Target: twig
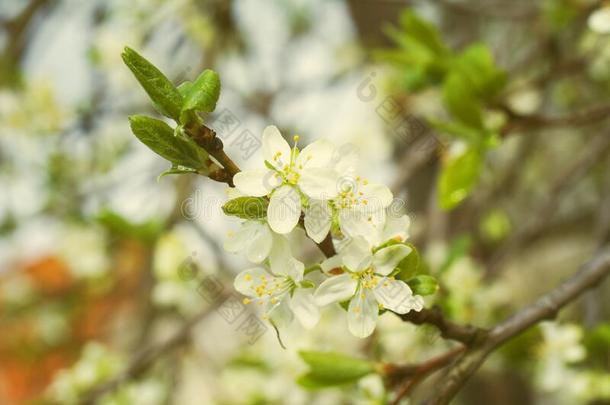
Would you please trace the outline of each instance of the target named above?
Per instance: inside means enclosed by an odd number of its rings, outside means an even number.
[[[501,109],[509,116],[510,120],[508,124],[503,128],[502,132],[505,136],[509,132],[521,129],[532,130],[543,128],[586,125],[594,123],[610,118],[610,104],[601,104],[565,115],[553,116],[549,116],[536,114],[532,115],[521,115],[502,105]]]
[[[403,320],[418,325],[427,324],[432,325],[438,329],[443,338],[457,341],[467,345],[473,345],[486,337],[487,333],[485,329],[480,328],[470,325],[461,325],[448,320],[444,317],[439,308],[436,307],[428,309],[425,308],[418,312],[412,311],[403,315],[397,315]]]
[[[523,225],[515,231],[493,256],[490,261],[488,274],[491,275],[497,271],[500,263],[505,257],[509,257],[512,253],[528,241],[537,236],[552,218],[560,201],[561,195],[573,184],[583,177],[610,149],[610,133],[605,132],[599,135],[592,140],[587,147],[574,162],[561,171],[552,184],[544,200],[535,208],[529,211],[529,220],[523,223]]]
[[[610,247],[606,245],[592,260],[587,263],[576,273],[553,290],[546,294],[530,305],[493,328],[485,339],[479,344],[471,348],[461,357],[441,384],[437,391],[425,404],[429,405],[437,405],[448,404],[468,379],[483,363],[489,354],[506,342],[542,320],[553,319],[562,308],[580,296],[589,289],[599,285],[610,273]]]
[[[233,178],[240,170],[238,166],[232,161],[224,151],[224,147],[222,141],[216,136],[216,132],[205,125],[195,123],[186,127],[185,129],[187,133],[198,145],[204,149],[223,166],[223,170],[210,173],[209,177],[214,180],[227,183],[229,186],[234,187]]]
[[[424,380],[430,375],[436,371],[445,367],[453,361],[459,354],[463,353],[466,347],[462,345],[460,345],[438,356],[418,365],[409,365],[390,369],[387,377],[391,378],[395,375],[403,377],[407,377],[405,381],[399,389],[394,400],[390,403],[393,405],[398,405],[402,399],[410,394],[416,386]]]

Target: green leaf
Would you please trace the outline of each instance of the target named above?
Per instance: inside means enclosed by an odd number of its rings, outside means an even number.
[[[181,166],[194,169],[198,172],[204,174],[208,174],[208,168],[207,163],[209,159],[207,152],[198,146],[192,141],[186,138],[174,135],[174,130],[164,122],[150,117],[139,115],[129,117],[131,128],[138,139],[156,153],[171,162],[176,166]]]
[[[478,97],[485,100],[491,100],[503,89],[507,81],[507,77],[506,73],[497,67],[494,61],[493,56],[490,50],[485,44],[478,43],[470,46],[461,53],[456,59],[454,66],[473,88]]]
[[[265,219],[269,202],[266,198],[260,197],[238,197],[225,203],[222,208],[224,213],[229,216],[235,216],[244,219]]]
[[[201,73],[197,79],[193,83],[182,88],[184,96],[184,103],[182,107],[182,112],[194,110],[197,111],[210,112],[214,110],[220,94],[220,90],[221,86],[219,76],[215,71],[207,69]]]
[[[434,25],[425,20],[420,18],[416,13],[410,10],[406,10],[401,14],[400,19],[401,25],[411,38],[426,46],[426,48],[437,55],[442,55],[447,53],[448,51],[442,40],[439,32]]]
[[[193,82],[189,81],[184,81],[186,82],[181,83],[177,88],[180,94],[185,98],[188,93],[192,87],[193,86]]]
[[[482,167],[482,152],[478,149],[472,148],[468,148],[463,152],[456,156],[451,156],[444,162],[442,170],[438,180],[438,191],[439,205],[444,209],[449,210],[453,208],[463,201],[471,192],[478,180]]]
[[[437,292],[439,288],[438,282],[434,277],[427,275],[420,275],[406,281],[409,286],[415,295],[420,295],[424,296],[433,294]]]
[[[188,167],[180,166],[172,166],[172,167],[159,174],[158,178],[157,176],[157,181],[168,175],[179,174],[190,174],[197,173],[197,170]]]
[[[505,238],[511,232],[511,222],[506,212],[500,209],[493,209],[486,213],[481,220],[479,227],[479,231],[484,240],[491,242],[497,242]]]
[[[420,268],[420,263],[421,259],[418,251],[413,245],[408,243],[403,243],[412,249],[411,253],[400,262],[397,266],[399,270],[395,277],[400,280],[405,280],[409,279],[417,274]]]
[[[448,121],[437,120],[433,118],[429,118],[428,121],[432,127],[442,134],[446,134],[463,140],[470,144],[480,144],[486,135],[481,129],[472,127],[464,124],[461,122],[456,120]]]
[[[476,129],[483,129],[482,111],[482,107],[480,102],[474,93],[474,89],[467,79],[460,73],[453,71],[446,78],[443,85],[443,96],[446,107],[453,117],[465,124]]]
[[[302,351],[298,354],[310,367],[310,371],[298,379],[299,384],[307,388],[313,389],[352,383],[369,374],[375,372],[375,363],[365,360],[359,359],[336,353],[328,352],[320,352]]]
[[[177,121],[179,120],[183,101],[181,94],[166,76],[150,62],[129,47],[125,47],[122,56],[123,61],[132,72],[152,101],[156,109],[162,114]]]

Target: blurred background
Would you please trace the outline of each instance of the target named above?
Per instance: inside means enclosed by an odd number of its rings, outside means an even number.
[[[412,219],[411,240],[422,253],[422,267],[440,280],[440,291],[427,299],[427,306],[438,305],[454,320],[489,327],[550,289],[610,240],[610,11],[600,1],[364,0],[206,0],[2,0],[0,12],[0,404],[387,404],[397,387],[376,373],[346,386],[310,390],[296,383],[307,368],[298,355],[298,350],[327,350],[393,364],[419,363],[452,347],[431,327],[411,325],[388,313],[381,316],[375,335],[363,340],[350,336],[340,307],[325,312],[319,326],[308,332],[296,324],[282,332],[283,350],[272,327],[248,324],[251,314],[240,309],[231,278],[248,265],[241,257],[225,253],[221,244],[238,223],[221,214],[227,187],[195,175],[157,177],[170,166],[131,135],[127,116],[138,113],[155,114],[144,92],[120,59],[122,48],[128,44],[158,66],[176,83],[195,78],[205,67],[218,71],[223,84],[218,107],[207,121],[224,141],[227,152],[244,169],[260,162],[259,139],[265,125],[276,124],[287,137],[298,133],[306,143],[326,136],[337,144],[351,143],[360,149],[361,174],[390,186]],[[610,286],[607,282],[563,311],[557,321],[536,326],[494,354],[454,401],[460,404],[610,404]],[[313,245],[297,233],[293,253],[308,264],[321,258]],[[429,395],[441,373],[420,386],[404,404]]]

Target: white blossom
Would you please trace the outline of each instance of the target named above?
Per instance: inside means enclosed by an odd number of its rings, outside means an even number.
[[[237,291],[250,298],[245,298],[244,303],[254,302],[262,306],[266,315],[279,325],[284,325],[290,323],[294,316],[305,328],[311,328],[319,322],[320,312],[313,299],[313,288],[307,288],[303,286],[304,264],[293,258],[288,266],[283,267],[283,272],[274,274],[261,267],[257,267],[245,270],[236,277],[234,284]]]
[[[406,283],[391,276],[392,272],[401,261],[411,253],[411,248],[403,244],[394,244],[374,251],[368,241],[360,236],[350,242],[339,255],[341,263],[346,271],[342,274],[330,277],[320,284],[314,295],[316,303],[321,306],[350,299],[348,310],[348,327],[351,333],[362,338],[369,336],[374,331],[380,309],[388,309],[399,314],[405,314],[412,310],[418,311],[423,308],[423,298],[414,294]],[[323,263],[323,269],[327,270],[335,266],[339,261],[335,256]]]
[[[300,219],[303,202],[307,203],[307,199],[326,200],[334,198],[337,194],[337,182],[338,174],[331,164],[335,148],[333,144],[326,140],[319,140],[309,145],[300,151],[297,147],[298,136],[294,136],[295,146],[291,148],[275,126],[269,126],[264,130],[262,138],[263,154],[265,161],[265,168],[240,172],[234,176],[234,182],[237,189],[245,195],[258,197],[271,196],[267,214],[268,223],[272,230],[280,234],[289,233],[296,226]]]

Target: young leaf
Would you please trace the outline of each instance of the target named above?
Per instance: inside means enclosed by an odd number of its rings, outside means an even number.
[[[197,173],[197,170],[188,167],[180,166],[172,166],[172,167],[159,174],[157,178],[157,181],[161,180],[164,177],[168,175],[179,174],[188,174]]]
[[[125,47],[122,56],[123,61],[132,72],[152,101],[156,109],[162,114],[177,121],[179,120],[183,99],[180,93],[167,77],[163,73],[147,60],[129,47]]]
[[[231,216],[236,216],[243,219],[262,219],[266,217],[269,202],[267,199],[260,197],[238,197],[225,203],[222,208],[225,214]]]
[[[425,46],[436,55],[442,55],[448,52],[448,51],[442,40],[439,32],[434,25],[425,20],[421,19],[416,13],[410,10],[407,10],[400,15],[400,22],[403,28],[408,34],[412,38]]]
[[[375,372],[375,363],[331,352],[317,352],[303,351],[298,354],[310,367],[310,371],[306,374],[300,377],[298,381],[302,386],[312,389],[352,383],[369,374]]]
[[[483,129],[482,111],[482,107],[480,102],[474,93],[474,89],[468,79],[458,72],[452,71],[445,79],[443,87],[443,97],[447,108],[453,117],[465,124],[476,129]]]
[[[464,152],[456,156],[450,157],[445,161],[438,182],[438,191],[439,205],[444,209],[449,210],[453,208],[463,201],[469,194],[472,190],[477,182],[482,168],[482,154],[479,149],[469,148]]]
[[[409,286],[415,295],[419,295],[424,296],[434,294],[439,288],[437,280],[433,277],[428,275],[420,275],[406,281]]]
[[[182,109],[183,112],[193,110],[197,111],[210,112],[214,110],[220,93],[220,80],[218,74],[214,71],[207,69],[201,73],[197,79],[190,85],[183,86],[184,102]]]
[[[472,85],[477,95],[484,100],[491,100],[500,92],[506,83],[507,78],[505,73],[496,66],[490,49],[485,44],[473,44],[466,49],[456,59],[454,66]]]
[[[207,163],[209,158],[207,152],[199,147],[193,142],[187,139],[175,136],[173,129],[164,122],[150,117],[139,115],[129,117],[131,128],[138,139],[156,153],[176,165],[194,169],[198,172],[204,174],[208,174],[208,168]]]
[[[409,279],[417,274],[419,270],[420,264],[420,256],[416,248],[412,244],[404,243],[412,249],[408,256],[405,257],[397,266],[399,270],[397,274],[396,273],[396,278],[400,280],[405,280]]]

